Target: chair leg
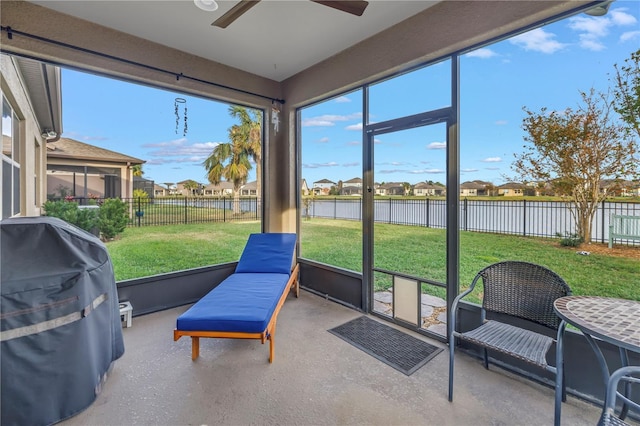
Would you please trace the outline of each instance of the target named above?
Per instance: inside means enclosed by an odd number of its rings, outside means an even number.
[[[483,348],[483,356],[485,370],[489,368],[488,356],[488,352],[487,348]]]
[[[452,332],[450,332],[449,351],[449,381],[448,398],[449,402],[452,402],[453,396],[453,384],[454,376],[453,378],[454,370],[454,358],[455,342],[455,338]]]
[[[196,360],[199,356],[199,337],[192,336],[191,338],[192,340],[192,360]]]

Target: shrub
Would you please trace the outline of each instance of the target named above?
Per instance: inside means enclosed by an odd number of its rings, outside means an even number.
[[[59,218],[67,222],[95,235],[97,235],[96,229],[98,217],[98,212],[94,209],[81,209],[75,201],[48,201],[43,204],[46,216],[55,217]]]
[[[577,247],[583,242],[583,238],[576,233],[571,233],[567,232],[563,235],[559,232],[555,234],[560,238],[560,245],[567,247]]]
[[[127,225],[128,221],[128,211],[127,204],[123,201],[119,199],[105,199],[101,206],[100,205],[98,220],[98,227],[104,239],[111,239],[123,232]]]

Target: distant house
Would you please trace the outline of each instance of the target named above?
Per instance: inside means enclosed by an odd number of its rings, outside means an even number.
[[[240,191],[240,195],[243,196],[257,196],[257,181],[253,181],[247,183],[241,187]]]
[[[481,194],[486,193],[486,188],[483,184],[476,182],[467,181],[460,185],[460,197],[478,196]]]
[[[154,184],[154,196],[160,197],[169,195],[169,191],[168,189],[157,184]]]
[[[498,191],[498,195],[501,195],[506,197],[511,196],[523,196],[527,187],[526,185],[520,183],[510,182],[504,184],[497,187]]]
[[[635,182],[621,179],[617,180],[611,179],[605,179],[600,182],[600,192],[609,196],[614,196],[629,197],[640,196],[640,183]]]
[[[321,180],[313,182],[313,187],[312,189],[315,195],[329,195],[331,188],[336,186],[337,184],[334,182],[327,179],[321,179]]]
[[[343,187],[358,187],[362,188],[362,179],[358,177],[356,177],[349,180],[343,182]]]
[[[414,195],[419,196],[444,196],[446,193],[446,188],[440,185],[430,184],[424,182],[420,182],[414,186],[413,191],[414,189]]]
[[[202,194],[202,192],[204,185],[201,184],[197,182],[198,186],[197,188],[193,188],[189,189],[184,186],[189,182],[193,180],[188,179],[177,183],[176,186],[176,192],[181,195],[189,197],[190,196],[198,195]]]
[[[405,195],[405,189],[402,183],[390,182],[391,183],[380,184],[376,189],[376,195],[385,195],[390,196],[397,195]]]
[[[1,219],[16,216],[38,216],[42,213],[41,206],[46,201],[47,187],[46,169],[47,159],[46,142],[56,140],[62,132],[61,99],[61,75],[58,67],[20,57],[0,54],[0,69],[2,113],[2,147],[0,167],[0,205]]]
[[[362,195],[362,186],[343,186],[341,190],[340,191],[340,195],[348,195],[355,196]]]
[[[203,187],[203,195],[208,196],[232,196],[234,191],[232,182],[221,181],[218,185],[209,184]]]
[[[117,152],[109,150],[68,138],[60,138],[59,140],[47,144],[47,187],[49,196],[56,197],[71,195],[80,200],[93,197],[106,198],[133,198],[133,166],[144,164],[143,160]]]
[[[306,179],[302,178],[300,188],[302,196],[307,196],[310,194],[310,190],[307,184]]]

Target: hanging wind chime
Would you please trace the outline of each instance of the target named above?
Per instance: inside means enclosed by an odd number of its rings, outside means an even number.
[[[183,127],[182,129],[183,133],[183,137],[187,135],[188,129],[188,125],[187,110],[186,99],[177,97],[179,98],[175,98],[174,105],[174,109],[176,122],[175,127],[175,133],[178,134],[178,130],[180,126],[181,119],[180,112],[180,108],[182,105],[182,113]]]
[[[271,115],[271,122],[273,125],[274,133],[277,133],[279,129],[279,125],[280,121],[279,116],[280,110],[278,106],[275,102],[272,102]]]

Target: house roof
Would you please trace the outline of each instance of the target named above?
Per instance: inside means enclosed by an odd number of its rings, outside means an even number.
[[[499,189],[523,189],[527,188],[527,186],[521,183],[513,182],[509,182],[502,185],[498,186]]]
[[[113,151],[88,144],[69,138],[60,138],[58,141],[47,144],[47,157],[52,158],[86,160],[116,163],[123,163],[132,165],[145,163],[145,161],[137,158]]]
[[[231,182],[223,181],[222,181],[217,184],[208,183],[204,188],[207,189],[223,189],[221,190],[228,189],[233,189],[233,185]]]
[[[313,184],[319,183],[323,184],[321,183],[328,183],[336,185],[334,184],[336,183],[332,181],[327,179],[323,179],[313,182]]]
[[[242,186],[241,189],[246,190],[256,190],[257,188],[257,181],[251,181]]]
[[[358,177],[354,177],[356,178],[353,178],[344,182],[344,184],[362,183],[362,179]]]
[[[485,189],[485,186],[476,182],[472,182],[469,181],[465,182],[460,185],[460,189],[473,189],[480,190]]]

